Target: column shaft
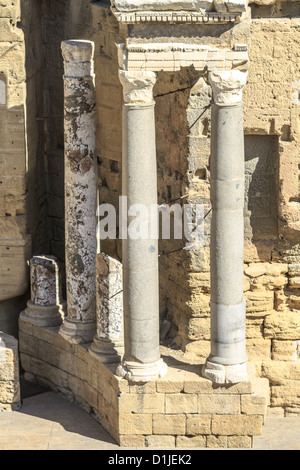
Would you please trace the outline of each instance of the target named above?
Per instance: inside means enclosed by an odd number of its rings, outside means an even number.
[[[211,172],[211,191],[212,215],[210,248],[211,260],[211,353],[203,370],[204,376],[218,383],[234,383],[248,380],[246,365],[247,356],[245,343],[246,313],[243,289],[244,239],[244,143],[243,120],[242,89],[246,82],[247,73],[236,70],[235,71],[211,73],[209,77],[213,90],[214,103],[212,107],[211,129],[212,127],[210,168]]]
[[[95,265],[96,259],[96,172],[95,139],[95,94],[92,56],[95,46],[89,41],[81,41],[71,40],[62,42],[65,70],[64,80],[65,102],[65,221],[67,312],[67,318],[59,331],[63,336],[76,343],[89,342],[93,339],[96,327],[96,307],[95,303],[96,285]]]
[[[158,240],[151,238],[151,206],[157,203],[157,175],[154,104],[152,90],[156,79],[155,74],[150,72],[123,72],[120,77],[124,88],[125,103],[123,109],[123,158],[122,173],[123,195],[127,196],[128,218],[128,230],[127,237],[123,239],[122,244],[124,300],[124,335],[125,349],[123,363],[118,369],[118,373],[133,381],[147,381],[165,374],[167,369],[160,357],[159,344],[159,290],[158,267]],[[143,236],[135,237],[130,231],[130,227],[134,228],[137,223],[136,218],[137,212],[144,229]]]
[[[212,134],[211,171],[211,200],[213,209],[211,231],[211,353],[210,360],[225,365],[239,364],[246,362],[245,343],[245,304],[243,292],[244,227],[243,213],[244,207],[244,151],[243,128],[243,108],[241,102],[233,106],[212,105]]]

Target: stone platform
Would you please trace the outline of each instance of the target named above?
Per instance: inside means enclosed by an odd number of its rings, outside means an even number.
[[[19,338],[20,358],[26,379],[42,384],[63,395],[79,405],[96,418],[121,447],[154,447],[161,446],[165,448],[183,447],[188,448],[251,448],[253,444],[253,436],[261,435],[268,402],[268,380],[259,379],[234,385],[216,386],[211,381],[200,376],[201,365],[183,362],[167,348],[162,349],[162,357],[168,365],[168,374],[161,379],[142,384],[131,384],[115,375],[115,365],[105,365],[88,352],[88,346],[72,344],[58,334],[58,328],[43,328],[29,324],[21,314],[19,322],[20,333]]]

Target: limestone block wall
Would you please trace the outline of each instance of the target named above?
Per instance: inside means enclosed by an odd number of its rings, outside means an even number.
[[[41,62],[40,55],[36,53],[39,36],[38,1],[2,1],[0,12],[0,136],[1,143],[0,160],[0,324],[2,329],[12,334],[17,335],[17,318],[20,307],[24,305],[24,295],[28,291],[29,283],[27,261],[31,255],[31,250],[44,245],[41,216],[44,198],[43,172],[39,165],[44,155],[37,150],[43,139],[42,129],[38,129],[36,122],[38,104],[42,97],[37,81],[38,70]]]
[[[25,123],[25,113],[24,109],[25,97],[25,91],[24,82],[26,77],[24,59],[24,37],[22,31],[17,27],[17,23],[20,19],[20,7],[19,2],[12,2],[6,1],[1,9],[0,18],[0,81],[1,85],[0,104],[0,137],[1,141],[0,162],[1,175],[0,180],[0,256],[1,260],[0,269],[1,282],[0,291],[0,302],[26,293],[28,285],[26,276],[25,261],[30,241],[26,233],[26,200],[25,196],[26,186],[25,180],[26,168]]]
[[[81,406],[101,423],[119,445],[124,447],[199,448],[251,448],[253,436],[261,434],[268,402],[268,381],[264,379],[248,383],[216,387],[207,379],[202,378],[199,373],[199,366],[192,366],[171,356],[166,348],[163,352],[164,358],[168,363],[168,373],[164,378],[144,384],[133,384],[115,375],[116,365],[103,364],[97,357],[89,353],[88,346],[72,344],[59,335],[56,328],[43,328],[31,325],[23,316],[20,320],[20,358],[27,379],[50,387]]]

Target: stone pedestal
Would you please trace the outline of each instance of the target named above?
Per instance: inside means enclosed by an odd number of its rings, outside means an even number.
[[[97,172],[95,150],[95,93],[93,67],[94,44],[90,41],[74,40],[62,42],[62,49],[65,70],[64,81],[65,121],[65,189],[66,275],[67,303],[67,317],[60,330],[60,334],[75,343],[92,342],[96,329],[96,277],[95,273],[96,253],[96,176]]]
[[[160,357],[159,342],[159,294],[158,271],[158,239],[151,239],[151,204],[157,204],[157,175],[155,129],[153,87],[156,81],[156,74],[151,72],[132,72],[120,71],[120,79],[123,86],[124,95],[123,120],[123,165],[122,170],[123,196],[127,196],[127,204],[129,211],[127,228],[133,227],[135,218],[133,214],[138,207],[143,211],[143,237],[133,237],[129,229],[126,238],[123,233],[122,255],[124,278],[123,284],[124,288],[123,296],[124,300],[124,335],[125,347],[123,363],[117,368],[117,374],[135,382],[145,382],[166,374],[167,368]]]
[[[118,261],[103,253],[99,253],[96,258],[96,303],[97,325],[97,333],[92,344],[89,349],[91,353],[96,355],[103,363],[115,363],[120,362],[124,348],[123,325],[123,294],[122,271],[122,264]]]
[[[247,73],[236,70],[232,71],[210,73],[209,77],[213,92],[214,102],[212,106],[211,173],[211,201],[213,210],[211,232],[211,353],[204,368],[204,376],[218,383],[235,383],[247,380],[245,337],[246,310],[243,292],[244,228],[243,212],[244,208],[244,141],[243,122],[242,89],[246,83]]]
[[[42,327],[52,327],[61,325],[65,312],[65,305],[62,301],[61,294],[61,284],[59,266],[58,260],[52,256],[36,256],[31,259],[30,264],[31,296],[31,300],[27,302],[27,307],[25,311],[21,313],[23,320]]]

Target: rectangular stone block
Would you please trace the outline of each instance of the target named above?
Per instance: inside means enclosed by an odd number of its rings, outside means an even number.
[[[226,436],[235,435],[260,435],[262,432],[262,416],[232,415],[214,415],[212,418],[212,433],[216,435]]]
[[[184,388],[184,384],[182,380],[182,382],[178,382],[169,380],[160,380],[162,381],[157,381],[157,392],[162,393],[180,393]]]
[[[184,392],[187,393],[213,393],[213,388],[212,383],[210,380],[203,378],[199,375],[186,372],[185,375],[184,388]]]
[[[228,436],[227,447],[230,448],[236,449],[239,448],[244,449],[248,449],[252,447],[252,437],[248,436]]]
[[[246,396],[241,396],[241,411],[243,414],[252,415],[256,415],[260,414],[263,415],[266,413],[267,409],[267,401],[265,397],[258,396],[252,395],[244,395]]]
[[[217,449],[223,448],[227,448],[227,444],[228,438],[227,436],[221,436],[209,435],[211,436],[207,436],[207,448],[219,448]]]
[[[197,394],[186,394],[167,394],[165,398],[165,411],[167,414],[190,413],[197,413],[198,406],[197,403]]]
[[[208,414],[209,415],[188,415],[187,418],[187,429],[186,431],[187,435],[207,435],[211,434],[211,421],[212,417]]]
[[[156,413],[164,413],[165,409],[165,394],[129,394],[123,394],[118,398],[119,410],[120,413],[143,413],[147,414]]]
[[[177,436],[176,441],[176,447],[181,448],[198,448],[196,449],[205,448],[206,446],[206,437],[202,436],[195,436],[191,437],[185,436]]]
[[[238,415],[240,412],[240,395],[231,395],[221,394],[217,395],[199,394],[198,397],[198,412],[206,414],[227,414]]]
[[[175,436],[165,435],[149,435],[151,436],[146,436],[146,441],[145,439],[146,447],[155,447],[164,449],[169,448],[174,448],[175,446]]]
[[[138,384],[129,386],[129,392],[132,394],[155,394],[156,392],[156,383],[153,381],[140,385]]]
[[[164,435],[185,435],[186,431],[186,418],[185,414],[178,414],[170,415],[162,414],[153,415],[153,434]]]
[[[120,435],[117,440],[119,445],[122,447],[135,447],[142,448],[146,446],[148,445],[145,442],[145,437],[142,435]]]
[[[145,435],[152,434],[152,414],[132,414],[124,413],[119,415],[119,431],[120,435]],[[167,433],[162,433],[165,434]]]
[[[271,356],[272,360],[276,361],[280,361],[295,362],[299,359],[300,353],[300,340],[293,341],[289,340],[285,341],[278,341],[274,339],[272,342],[272,352]]]

